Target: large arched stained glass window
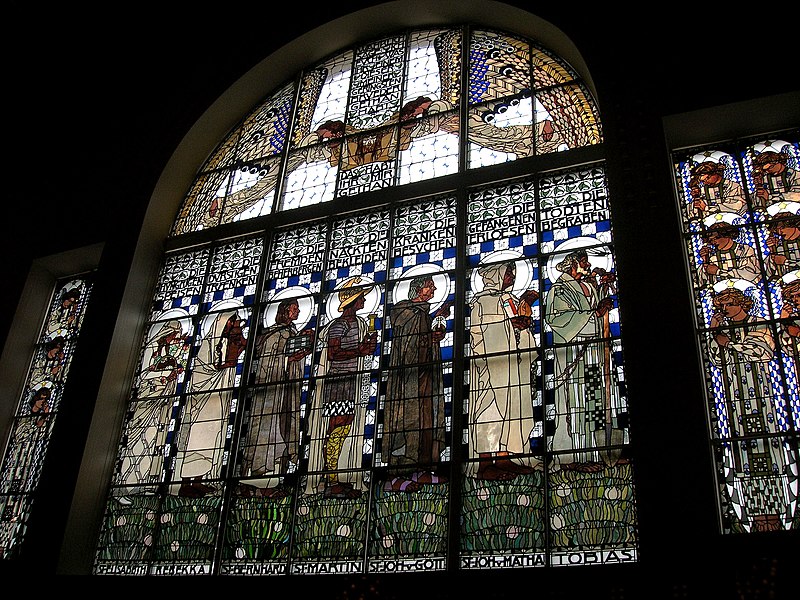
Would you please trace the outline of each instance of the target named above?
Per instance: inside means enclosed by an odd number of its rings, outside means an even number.
[[[248,114],[202,166],[179,211],[153,299],[97,553],[95,573],[236,574],[370,573],[635,562],[638,544],[614,248],[598,115],[587,87],[567,64],[533,42],[501,32],[466,28],[413,30],[347,50],[300,74]],[[497,166],[529,161],[512,175]],[[575,149],[595,147],[589,161]]]
[[[674,156],[686,250],[694,297],[698,339],[706,373],[708,410],[717,474],[723,532],[789,531],[798,527],[798,426],[800,419],[798,396],[798,302],[800,298],[800,191],[798,131],[789,131],[758,139],[742,140],[677,151]]]

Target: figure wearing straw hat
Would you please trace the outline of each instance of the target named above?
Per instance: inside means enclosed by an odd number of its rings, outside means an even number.
[[[362,280],[356,276],[343,284],[338,293],[338,310],[341,314],[320,331],[320,339],[324,346],[317,372],[319,378],[315,392],[315,399],[321,398],[321,406],[314,402],[312,418],[311,445],[309,457],[309,471],[324,470],[324,474],[317,487],[326,497],[339,498],[355,498],[361,496],[361,491],[355,487],[356,473],[361,461],[361,453],[358,443],[360,437],[354,425],[362,422],[363,410],[361,399],[361,373],[364,367],[364,358],[376,352],[377,333],[364,318],[357,314],[365,307],[366,296],[373,287],[358,287]]]

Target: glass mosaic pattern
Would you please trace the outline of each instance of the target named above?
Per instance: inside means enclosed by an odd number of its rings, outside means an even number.
[[[691,277],[699,345],[706,372],[708,409],[722,510],[721,525],[724,532],[760,532],[796,529],[800,523],[798,504],[798,428],[800,413],[798,398],[797,343],[800,263],[796,240],[800,238],[800,192],[798,131],[790,131],[765,139],[742,140],[710,147],[687,149],[673,155],[689,273]]]
[[[444,195],[342,217],[328,218],[207,249],[175,254],[165,261],[131,404],[96,564],[97,573],[177,573],[190,571],[250,574],[349,573],[445,570],[452,536],[460,538],[459,563],[463,569],[635,561],[637,552],[636,519],[613,250],[604,170],[600,167],[472,190],[462,217],[456,196]],[[458,468],[461,505],[451,506],[453,471]],[[452,530],[451,510],[461,511],[460,530]]]
[[[9,559],[15,557],[24,539],[28,520],[34,507],[34,497],[47,453],[50,438],[61,410],[69,410],[69,406],[62,406],[62,397],[93,286],[92,278],[87,275],[61,280],[56,283],[44,324],[37,338],[32,362],[27,375],[26,382],[12,421],[10,434],[0,468],[0,559]]]
[[[96,574],[196,574],[283,575],[420,572],[635,562],[638,558],[637,519],[609,199],[602,163],[530,173],[525,180],[478,185],[456,181],[451,188],[412,195],[395,188],[490,166],[602,143],[595,102],[569,65],[532,41],[486,29],[461,27],[414,30],[369,41],[313,64],[243,118],[199,171],[174,222],[173,237],[230,222],[252,220],[242,238],[179,249],[166,255],[153,304],[95,562]]]
[[[537,182],[484,189],[470,195],[467,217],[468,278],[465,311],[469,336],[463,352],[469,357],[465,379],[468,383],[463,437],[467,450],[462,493],[461,563],[463,568],[504,568],[634,561],[637,547],[634,490],[630,458],[626,392],[616,293],[617,286],[606,190],[602,168],[542,178]]]
[[[317,204],[339,198],[449,175],[460,171],[600,143],[602,136],[595,101],[569,65],[535,43],[496,31],[444,28],[417,30],[377,39],[332,56],[302,72],[297,86],[287,85],[260,103],[227,135],[200,170],[185,198],[171,233],[175,236],[224,224]]]

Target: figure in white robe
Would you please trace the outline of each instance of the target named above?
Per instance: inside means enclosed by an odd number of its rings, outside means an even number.
[[[185,374],[190,347],[187,338],[191,324],[188,318],[176,318],[154,324],[145,343],[140,367],[135,386],[135,399],[129,408],[129,416],[125,424],[125,444],[120,457],[116,484],[128,485],[154,484],[161,481],[165,473],[164,449],[168,428],[179,383]]]
[[[237,382],[237,368],[241,361],[247,342],[244,329],[247,320],[240,315],[240,309],[222,311],[208,317],[209,325],[202,333],[201,346],[192,367],[189,393],[186,398],[178,434],[178,451],[176,459],[176,470],[181,479],[179,495],[191,497],[200,497],[215,490],[212,486],[202,480],[220,476],[219,470],[224,449],[224,443],[228,416],[233,395],[233,389]]]
[[[703,286],[712,286],[720,281],[728,279],[742,279],[755,283],[761,279],[760,270],[754,249],[750,246],[737,240],[740,234],[740,229],[721,220],[709,226],[701,235],[706,244],[699,251],[701,262],[698,273],[699,277],[699,283]]]
[[[725,163],[712,160],[707,160],[692,166],[689,184],[690,199],[691,205],[687,207],[690,217],[704,219],[710,215],[721,213],[731,213],[742,215],[747,211],[747,204],[743,190],[740,184],[727,176],[728,167]]]
[[[767,279],[772,281],[781,279],[793,271],[800,269],[800,217],[797,213],[800,209],[800,203],[780,203],[772,206],[777,209],[768,228],[770,233],[766,240],[768,252],[764,262]]]
[[[757,154],[753,160],[753,182],[756,204],[766,208],[780,202],[800,202],[800,177],[796,168],[796,159],[786,152],[777,152],[773,150],[764,150]]]
[[[479,458],[474,476],[480,479],[508,481],[520,475],[530,473],[541,466],[540,459],[532,455],[531,440],[535,437],[534,402],[531,379],[537,354],[535,347],[530,307],[539,295],[531,289],[522,300],[511,292],[516,276],[516,264],[512,261],[479,267],[479,272],[484,286],[470,302],[470,340],[473,358],[470,363],[469,427],[470,456]]]

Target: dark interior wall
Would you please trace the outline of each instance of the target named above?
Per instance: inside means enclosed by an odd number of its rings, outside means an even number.
[[[788,576],[787,553],[797,547],[797,535],[724,539],[718,537],[701,393],[702,378],[697,368],[690,305],[671,181],[666,137],[688,132],[709,141],[747,133],[745,123],[757,120],[764,129],[781,121],[799,123],[797,95],[800,85],[789,58],[797,49],[796,18],[770,18],[768,32],[748,14],[708,7],[655,6],[646,19],[623,8],[598,6],[590,12],[555,3],[535,13],[565,33],[581,52],[596,88],[605,130],[621,293],[623,328],[631,400],[640,502],[642,565],[634,571],[669,597],[699,590],[712,582],[701,577],[713,566],[727,573],[731,592],[777,565],[782,581]],[[31,542],[40,572],[55,573],[74,480],[80,467],[75,448],[86,437],[92,412],[103,404],[97,392],[141,223],[156,184],[175,148],[211,104],[252,67],[293,38],[358,8],[375,6],[377,2],[349,2],[338,7],[274,6],[231,2],[207,10],[195,4],[138,4],[119,16],[67,5],[47,8],[15,4],[9,22],[17,25],[14,35],[5,38],[11,106],[6,130],[11,151],[0,236],[7,271],[0,301],[0,343],[6,339],[29,272],[36,259],[104,242],[97,293],[70,381],[70,394],[86,401],[59,422],[60,435],[54,438],[41,493],[48,501],[48,520],[31,526]],[[629,573],[603,572],[605,594],[625,589]],[[730,104],[720,120],[692,112]],[[749,101],[778,95],[766,114]],[[513,6],[531,10],[529,2],[507,2]],[[547,575],[556,585],[560,574]]]

